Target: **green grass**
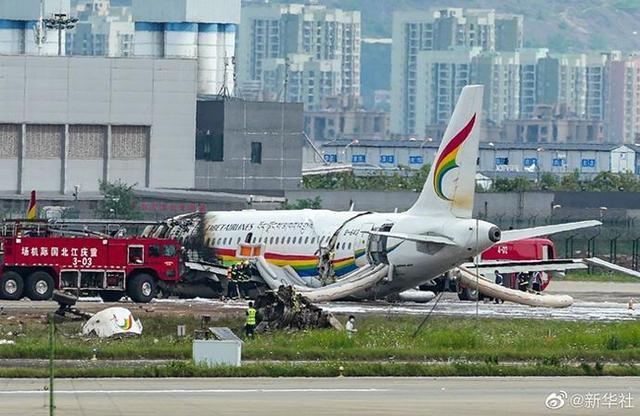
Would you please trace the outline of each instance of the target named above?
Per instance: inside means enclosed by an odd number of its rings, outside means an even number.
[[[557,365],[570,361],[640,362],[640,323],[631,321],[613,323],[528,320],[485,319],[438,317],[431,318],[416,338],[411,337],[421,318],[417,317],[362,317],[358,318],[358,334],[350,339],[342,332],[327,330],[280,332],[260,336],[244,344],[243,358],[251,360],[385,361],[465,360],[495,363],[502,363],[509,360],[539,362]],[[187,334],[196,329],[197,319],[192,317],[184,318],[152,316],[143,319],[144,331],[142,337],[119,339],[84,338],[77,335],[81,327],[81,323],[64,323],[58,327],[56,357],[62,359],[87,359],[92,357],[94,348],[98,359],[164,359],[187,360],[191,358],[191,338],[177,339],[174,334],[177,323],[187,324]],[[47,334],[44,323],[26,323],[21,327],[15,322],[0,317],[0,338],[15,339],[16,345],[0,345],[0,358],[44,358],[48,357]],[[229,326],[239,334],[243,317],[216,321],[212,325]],[[3,335],[11,331],[20,335],[9,337]]]
[[[60,368],[55,370],[55,376],[59,378],[116,377],[289,377],[336,377],[341,375],[354,377],[377,376],[547,376],[640,376],[640,367],[635,365],[611,365],[598,363],[594,365],[584,364],[576,366],[537,364],[518,366],[499,365],[490,363],[480,364],[431,364],[409,363],[369,363],[335,362],[295,364],[250,364],[239,367],[228,367],[224,366],[209,368],[183,362],[173,362],[168,365],[133,368]],[[45,378],[49,375],[46,368],[0,368],[0,378]]]
[[[593,271],[592,273],[589,273],[585,270],[569,271],[564,278],[557,280],[560,281],[577,281],[600,282],[632,283],[640,283],[640,279],[620,273],[602,272]]]

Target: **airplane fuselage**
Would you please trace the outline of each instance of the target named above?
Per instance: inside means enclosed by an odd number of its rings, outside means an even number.
[[[411,288],[437,277],[446,271],[481,252],[493,244],[488,237],[492,224],[471,219],[435,218],[398,213],[340,212],[326,210],[258,211],[249,210],[232,212],[207,212],[204,218],[204,247],[212,250],[218,261],[227,266],[246,259],[240,247],[249,245],[254,248],[269,262],[278,266],[290,266],[302,277],[318,277],[323,254],[331,265],[333,275],[337,280],[359,267],[384,263],[392,266],[392,273],[372,289],[367,297],[384,296]],[[448,245],[408,241],[389,237],[370,236],[367,231],[392,231],[447,237],[456,244]]]

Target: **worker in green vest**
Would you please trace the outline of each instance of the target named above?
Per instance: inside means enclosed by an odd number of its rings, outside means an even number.
[[[256,324],[256,320],[257,310],[253,306],[253,302],[248,302],[248,309],[246,312],[246,316],[245,333],[248,338],[253,338],[254,331]]]

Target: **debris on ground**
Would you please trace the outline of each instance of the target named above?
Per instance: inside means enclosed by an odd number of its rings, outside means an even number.
[[[257,297],[254,303],[260,321],[255,330],[257,332],[265,332],[270,330],[287,329],[299,330],[328,328],[332,327],[339,330],[343,330],[342,324],[330,313],[324,311],[319,307],[313,304],[306,298],[297,292],[290,286],[282,286],[276,291],[269,291],[264,294]]]
[[[111,337],[117,335],[141,335],[143,329],[140,320],[134,319],[130,310],[120,307],[111,307],[95,313],[84,325],[82,329],[82,335],[96,335],[101,338]]]
[[[14,345],[15,343],[15,341],[14,340],[0,339],[0,345]]]
[[[67,319],[90,319],[92,315],[81,311],[74,307],[79,298],[70,294],[58,291],[54,291],[52,299],[58,303],[58,309],[54,313],[54,320],[57,322],[61,322]],[[72,318],[68,316],[72,314]]]

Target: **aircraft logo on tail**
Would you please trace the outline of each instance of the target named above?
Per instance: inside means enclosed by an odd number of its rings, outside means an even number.
[[[37,210],[36,195],[36,191],[32,189],[31,194],[30,201],[26,216],[27,220],[35,220],[37,217]]]
[[[456,159],[459,151],[463,143],[470,135],[476,120],[476,115],[475,113],[465,127],[461,130],[455,136],[446,146],[436,163],[434,169],[434,189],[436,194],[442,199],[448,201],[452,200],[442,192],[444,175],[455,168],[459,167],[456,163]]]

